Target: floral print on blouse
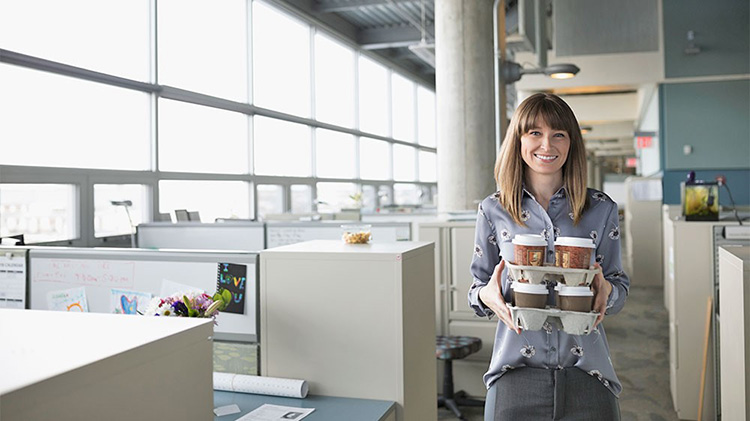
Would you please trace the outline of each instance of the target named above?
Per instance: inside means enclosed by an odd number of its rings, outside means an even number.
[[[624,306],[630,283],[628,276],[622,271],[619,221],[616,203],[604,193],[593,189],[587,189],[588,206],[577,226],[573,224],[572,215],[565,188],[561,188],[551,199],[546,211],[525,188],[523,192],[521,217],[526,226],[518,226],[499,202],[497,192],[480,202],[476,226],[474,253],[470,269],[473,279],[468,296],[469,304],[478,316],[492,318],[495,314],[482,303],[479,297],[479,290],[487,284],[496,266],[503,257],[512,263],[514,254],[512,239],[516,234],[539,234],[548,241],[546,262],[554,265],[554,240],[559,236],[592,238],[597,246],[592,256],[592,263],[597,262],[601,265],[604,278],[612,284],[613,288],[607,302],[607,315],[616,314]],[[543,329],[538,331],[522,331],[520,335],[508,329],[502,322],[498,323],[490,366],[483,379],[487,389],[508,370],[527,366],[538,368],[556,369],[576,367],[596,378],[617,397],[623,388],[614,371],[603,324],[587,335],[571,335],[561,330],[553,323],[545,323]],[[501,274],[502,290],[506,302],[511,303],[510,284],[507,267]]]

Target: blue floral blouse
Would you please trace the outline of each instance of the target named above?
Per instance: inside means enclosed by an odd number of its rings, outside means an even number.
[[[616,203],[602,192],[592,189],[587,190],[589,204],[579,223],[575,227],[564,187],[551,197],[547,212],[525,188],[523,193],[521,218],[527,227],[518,226],[499,202],[497,192],[480,202],[476,226],[474,253],[470,269],[474,281],[468,293],[469,304],[478,316],[492,318],[495,314],[479,300],[479,290],[487,284],[496,266],[503,257],[512,262],[514,253],[511,241],[516,234],[541,234],[548,242],[546,263],[554,263],[554,241],[557,236],[590,237],[596,243],[595,260],[601,265],[604,278],[614,286],[607,302],[607,315],[615,314],[621,310],[626,300],[630,282],[621,265],[620,230]],[[603,324],[587,335],[569,335],[551,323],[545,322],[543,331],[522,331],[518,335],[499,321],[489,369],[483,378],[487,389],[508,370],[523,367],[554,369],[576,367],[595,377],[617,396],[622,388],[613,368]],[[511,303],[510,282],[507,267],[501,275],[503,296],[506,302]]]

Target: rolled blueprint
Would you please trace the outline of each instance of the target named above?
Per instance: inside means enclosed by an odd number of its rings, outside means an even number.
[[[308,391],[308,384],[303,380],[246,375],[231,373],[213,372],[213,386],[214,390],[237,392],[299,398],[306,398]]]

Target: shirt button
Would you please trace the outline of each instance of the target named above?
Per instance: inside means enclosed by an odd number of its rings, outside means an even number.
[[[556,347],[552,347],[550,348],[552,352],[555,352],[556,351]]]

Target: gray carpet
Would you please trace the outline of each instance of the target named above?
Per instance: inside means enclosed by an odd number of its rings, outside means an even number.
[[[626,305],[620,314],[604,319],[611,352],[611,358],[619,378],[623,385],[623,391],[620,396],[620,406],[623,421],[678,421],[677,415],[672,406],[669,384],[669,359],[668,313],[663,306],[663,289],[659,287],[633,286]],[[483,412],[481,408],[461,408],[468,421],[483,421]],[[456,419],[450,411],[440,407],[438,415],[439,420]]]

